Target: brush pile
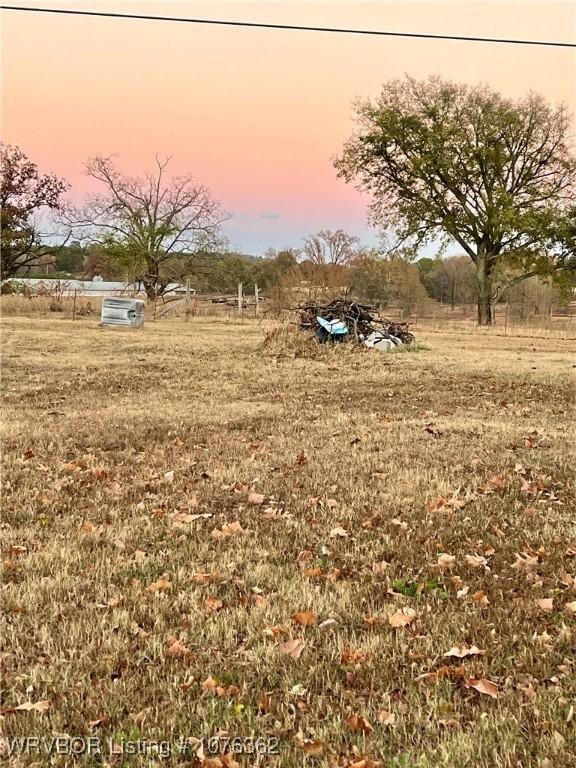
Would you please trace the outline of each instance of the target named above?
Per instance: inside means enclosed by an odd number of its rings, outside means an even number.
[[[363,343],[367,346],[376,346],[372,342],[376,339],[387,339],[400,344],[411,344],[415,340],[408,323],[391,321],[380,314],[379,310],[369,305],[362,304],[345,299],[336,299],[325,305],[313,302],[309,302],[298,306],[299,318],[299,325],[302,330],[309,330],[315,332],[320,341],[327,341],[331,334],[335,340],[339,334],[344,339],[359,343]],[[336,330],[332,333],[330,329],[330,323]],[[341,327],[345,327],[346,331],[342,333]]]

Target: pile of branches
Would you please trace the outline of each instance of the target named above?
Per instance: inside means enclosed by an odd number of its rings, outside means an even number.
[[[328,320],[342,320],[349,329],[349,339],[360,342],[367,338],[374,332],[378,332],[398,338],[404,344],[414,343],[414,336],[409,330],[409,323],[391,321],[380,314],[379,310],[372,306],[351,301],[347,299],[337,298],[327,304],[309,302],[298,306],[300,328],[304,330],[315,330],[317,326],[317,317],[319,316]]]

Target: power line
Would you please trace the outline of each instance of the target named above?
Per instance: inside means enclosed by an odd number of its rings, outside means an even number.
[[[126,13],[33,7],[24,7],[8,5],[0,5],[0,10],[4,10],[92,17],[186,23],[193,24],[267,29],[303,31],[360,35],[459,41],[557,47],[576,48],[576,43],[553,41],[496,38],[488,37],[402,32],[375,30],[280,24],[240,21],[190,18]]]

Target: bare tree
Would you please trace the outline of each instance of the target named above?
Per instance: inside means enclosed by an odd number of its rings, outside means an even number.
[[[218,202],[212,199],[207,188],[199,184],[189,175],[167,178],[165,173],[170,159],[160,160],[157,156],[155,171],[142,177],[133,177],[122,174],[115,166],[111,158],[96,156],[86,163],[86,174],[103,185],[103,192],[92,196],[82,209],[72,209],[67,212],[67,219],[80,231],[83,238],[100,244],[131,273],[133,279],[142,283],[148,297],[154,299],[163,294],[170,282],[180,280],[192,271],[194,259],[198,254],[216,250],[223,240],[221,225],[227,218]]]
[[[335,231],[323,230],[306,238],[304,248],[304,258],[317,266],[333,265],[338,266],[346,266],[358,254],[359,239],[347,233],[341,229]]]

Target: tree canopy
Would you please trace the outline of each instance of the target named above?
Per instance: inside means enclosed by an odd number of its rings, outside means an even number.
[[[142,283],[148,296],[153,299],[162,294],[170,282],[179,280],[190,272],[191,260],[199,254],[212,252],[222,242],[221,225],[226,217],[219,203],[212,198],[207,188],[196,182],[191,175],[167,178],[165,173],[169,160],[156,160],[155,171],[142,177],[131,177],[120,172],[110,158],[96,157],[86,163],[86,173],[102,185],[103,191],[91,197],[82,209],[70,209],[66,217],[85,240],[102,244],[110,255],[125,268],[131,279]]]
[[[0,224],[1,232],[0,265],[3,279],[10,278],[20,271],[30,270],[50,251],[42,246],[37,215],[44,210],[55,211],[60,209],[62,203],[61,196],[67,188],[67,182],[53,174],[40,174],[36,164],[29,159],[19,147],[0,143]]]
[[[575,196],[576,162],[569,146],[569,113],[564,106],[552,107],[534,93],[516,102],[486,87],[455,84],[436,78],[420,81],[409,78],[387,82],[377,100],[356,103],[358,130],[345,145],[342,156],[335,162],[341,176],[372,194],[371,215],[373,223],[394,231],[400,241],[420,244],[436,240],[457,242],[476,265],[479,323],[491,323],[492,304],[510,280],[522,275],[550,273],[573,265],[574,252],[566,216]]]

